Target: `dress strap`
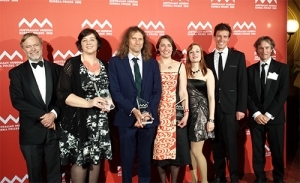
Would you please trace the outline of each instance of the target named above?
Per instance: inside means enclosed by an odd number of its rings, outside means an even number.
[[[181,61],[178,71],[178,75],[180,73],[180,71],[179,73],[182,63]]]

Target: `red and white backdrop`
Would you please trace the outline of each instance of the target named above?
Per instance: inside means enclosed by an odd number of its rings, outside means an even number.
[[[27,60],[26,56],[20,47],[19,43],[22,35],[27,32],[33,32],[40,35],[44,39],[43,50],[43,55],[46,59],[62,65],[67,58],[79,54],[74,44],[81,29],[89,27],[95,29],[103,39],[103,46],[100,51],[99,56],[102,60],[106,61],[115,53],[120,42],[122,33],[127,27],[136,25],[144,29],[149,36],[150,41],[155,45],[160,35],[168,34],[172,36],[176,43],[178,50],[174,56],[184,62],[186,55],[186,48],[193,42],[199,42],[206,53],[211,52],[215,46],[212,35],[214,26],[221,22],[228,23],[234,31],[228,45],[246,54],[247,65],[257,62],[258,58],[252,45],[259,36],[270,35],[276,42],[275,56],[277,60],[286,62],[286,32],[287,0],[0,0],[0,87],[0,110],[0,141],[1,145],[0,154],[0,182],[28,182],[25,163],[19,148],[18,136],[19,122],[18,112],[12,107],[9,96],[9,86],[8,71],[12,68]],[[120,163],[117,132],[112,128],[114,159],[110,161],[105,161],[101,173],[100,182],[121,182],[122,169]],[[240,125],[240,158],[241,172],[252,172],[252,160],[251,139],[244,120]],[[187,166],[179,178],[184,182],[191,181]],[[267,143],[266,145],[267,169],[271,169],[270,152]],[[204,150],[209,157],[210,146],[207,142]],[[209,171],[212,172],[212,162],[208,161]],[[154,176],[158,177],[154,168]],[[133,180],[137,180],[136,174]]]

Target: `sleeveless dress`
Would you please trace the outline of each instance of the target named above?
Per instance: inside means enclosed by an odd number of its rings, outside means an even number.
[[[187,130],[187,125],[183,128],[178,127],[176,123],[176,103],[180,100],[178,95],[179,77],[179,72],[161,72],[162,88],[162,93],[161,100],[159,106],[159,115],[160,123],[158,126],[156,137],[154,143],[153,159],[155,160],[154,163],[159,166],[172,165],[186,165],[190,164],[191,160],[190,161],[189,144]]]
[[[214,138],[214,132],[207,132],[206,129],[206,124],[208,120],[209,113],[208,104],[207,93],[207,89],[206,82],[202,80],[196,79],[188,79],[187,88],[188,93],[189,97],[189,118],[188,122],[189,126],[189,140],[195,142],[201,141],[210,138]]]
[[[62,130],[61,138],[59,144],[61,153],[60,153],[62,165],[68,164],[70,162],[74,164],[75,163],[80,166],[81,166],[87,163],[97,164],[101,164],[101,159],[112,159],[112,153],[108,117],[107,112],[103,112],[97,108],[87,108],[87,114],[86,125],[88,137],[86,142],[82,142],[79,138],[74,137],[72,134],[65,130]],[[88,68],[81,64],[80,69],[81,86],[85,93],[85,99],[90,100],[96,97],[97,93],[94,84],[95,82],[99,91],[108,90],[108,77],[104,65],[100,61],[101,71],[99,75],[95,75],[86,69]]]

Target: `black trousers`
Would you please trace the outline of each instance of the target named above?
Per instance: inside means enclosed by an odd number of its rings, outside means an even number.
[[[51,129],[49,129],[47,133],[47,136],[43,144],[29,145],[20,145],[21,150],[26,162],[29,180],[30,183],[39,183],[44,182],[42,172],[43,174],[43,163],[45,163],[46,171],[46,176],[47,182],[52,183],[61,183],[61,178],[60,159],[59,150],[58,139],[56,139],[55,131]]]
[[[253,166],[254,172],[257,178],[262,180],[266,178],[266,174],[264,170],[266,161],[265,156],[266,149],[265,147],[266,139],[268,140],[269,148],[271,152],[273,169],[273,175],[274,181],[282,181],[284,176],[284,158],[283,154],[284,150],[283,151],[284,145],[284,124],[279,124],[255,125],[250,128],[252,142],[253,160]]]
[[[215,175],[218,177],[225,177],[226,160],[229,161],[229,167],[230,177],[232,182],[237,182],[239,177],[238,164],[238,145],[237,141],[238,135],[238,123],[236,120],[236,114],[225,114],[222,110],[220,104],[216,104],[215,123],[215,138],[213,141],[213,151],[214,165]]]

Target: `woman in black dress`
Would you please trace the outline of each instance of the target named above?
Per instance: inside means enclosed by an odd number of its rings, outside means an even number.
[[[186,71],[188,79],[187,86],[189,100],[189,118],[188,122],[189,126],[189,138],[191,146],[192,174],[192,183],[198,183],[197,171],[197,167],[199,168],[201,175],[201,183],[207,183],[207,165],[206,160],[202,152],[204,141],[209,138],[214,138],[214,132],[213,134],[214,125],[215,97],[214,98],[215,83],[214,76],[211,70],[207,68],[206,64],[204,60],[203,51],[199,44],[193,42],[187,49]]]
[[[107,102],[108,102],[104,97],[109,94],[108,87],[109,83],[105,65],[96,57],[97,53],[101,46],[101,38],[95,30],[87,28],[81,31],[76,42],[78,49],[83,54],[67,59],[59,80],[58,91],[58,97],[61,101],[62,105],[62,109],[59,127],[60,133],[60,153],[62,165],[71,165],[71,178],[73,183],[81,183],[85,182],[88,170],[88,182],[98,182],[101,159],[112,159],[110,134],[109,131]]]

